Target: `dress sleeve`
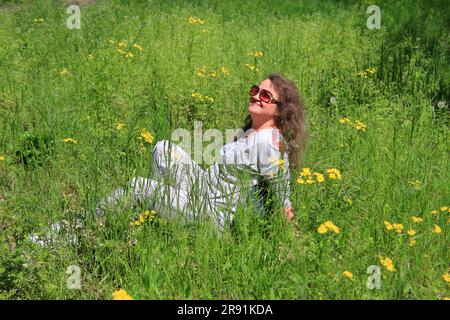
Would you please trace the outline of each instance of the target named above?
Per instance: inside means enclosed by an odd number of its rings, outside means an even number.
[[[276,198],[282,200],[285,208],[291,207],[290,196],[290,174],[288,154],[282,150],[284,145],[284,141],[281,135],[275,131],[271,139],[266,139],[257,143],[258,149],[258,168],[259,174],[267,178],[270,183],[271,188],[276,192]]]

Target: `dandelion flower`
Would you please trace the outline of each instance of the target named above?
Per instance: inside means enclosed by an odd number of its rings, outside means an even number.
[[[126,127],[126,124],[119,122],[117,123],[116,124],[116,128],[117,130],[121,130]]]
[[[331,168],[326,170],[329,176],[329,178],[333,180],[336,179],[340,180],[341,179],[341,175],[339,170],[335,168]]]
[[[397,233],[401,233],[403,229],[403,224],[395,224],[394,222],[393,226],[395,230]]]
[[[134,55],[130,52],[128,52],[125,54],[125,58],[133,58]]]
[[[433,215],[437,215],[438,211],[437,213],[437,210],[432,210],[431,213]]]
[[[328,232],[328,228],[323,224],[322,224],[318,227],[318,231],[320,234],[324,234]]]
[[[344,117],[340,119],[339,118],[339,122],[342,124],[352,123],[351,122],[351,120],[349,118],[345,117]]]
[[[307,177],[305,176],[310,176],[311,174],[311,169],[307,167],[303,168],[300,174],[302,176]]]
[[[345,271],[341,274],[343,274],[343,276],[349,279],[353,279],[353,273],[349,271]]]
[[[412,216],[411,219],[414,223],[420,223],[424,220],[421,218],[416,216]]]
[[[318,227],[318,232],[322,234],[324,234],[328,232],[328,231],[332,231],[337,234],[340,233],[340,228],[336,226],[333,222],[329,221],[327,221],[323,223]]]
[[[153,135],[144,128],[145,129],[141,129],[140,137],[146,142],[146,143],[151,144],[153,143],[154,139]]]
[[[394,229],[393,225],[388,221],[384,221],[385,226],[388,231],[390,231]]]
[[[217,72],[214,70],[210,70],[209,75],[210,77],[215,78],[217,77]]]
[[[416,231],[412,229],[409,229],[407,232],[408,235],[411,236],[412,236],[416,235]]]
[[[127,41],[125,40],[123,40],[118,43],[119,48],[125,48],[127,45]]]
[[[449,272],[447,272],[443,274],[442,277],[444,281],[449,282],[450,282],[450,276]]]
[[[435,224],[434,225],[433,232],[437,234],[440,234],[442,231],[441,227],[439,225]]]
[[[133,300],[133,299],[124,289],[120,289],[112,293],[113,299],[114,300]]]
[[[62,76],[64,76],[68,74],[69,72],[70,71],[66,68],[64,68],[58,73]]]
[[[5,157],[0,155],[0,161],[4,161],[5,159]]]
[[[225,75],[229,75],[229,71],[228,70],[225,66],[221,66],[221,69],[220,67],[221,72]]]
[[[314,172],[313,175],[315,176],[318,183],[322,183],[325,179],[323,175],[323,174],[316,172]]]
[[[440,208],[440,211],[447,211],[449,208],[446,206],[444,206]]]
[[[298,184],[305,184],[305,180],[301,178],[298,178],[297,181]]]
[[[380,256],[380,262],[387,270],[391,272],[395,272],[396,271],[392,260],[390,258],[386,257],[384,257]]]
[[[37,25],[39,25],[43,24],[45,20],[42,18],[37,18],[33,20],[33,23]]]
[[[135,43],[136,44],[133,44],[132,48],[134,48],[140,51],[141,51],[145,50],[139,45]]]
[[[77,140],[76,140],[72,138],[69,137],[67,138],[62,139],[65,141],[63,142],[77,144]]]

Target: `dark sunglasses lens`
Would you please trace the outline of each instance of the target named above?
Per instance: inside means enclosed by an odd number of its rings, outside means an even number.
[[[271,97],[270,93],[267,91],[263,89],[262,91],[261,89],[260,97],[261,101],[268,103],[272,100]]]
[[[259,91],[259,87],[257,86],[252,86],[250,90],[249,94],[252,96],[256,95]]]

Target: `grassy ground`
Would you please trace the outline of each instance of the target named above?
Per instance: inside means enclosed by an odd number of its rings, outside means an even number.
[[[366,25],[368,1],[189,1],[99,1],[81,8],[81,30],[69,30],[66,26],[66,1],[3,1],[0,8],[0,298],[6,299],[109,299],[114,291],[123,287],[133,298],[310,299],[442,299],[449,296],[449,208],[450,204],[449,163],[450,45],[448,9],[438,1],[377,1],[381,9],[381,30],[369,30]],[[110,212],[107,226],[100,226],[93,216],[97,201],[134,176],[151,174],[151,145],[139,139],[141,129],[147,129],[157,140],[170,138],[173,128],[193,129],[193,121],[202,121],[204,128],[240,128],[246,113],[247,89],[273,71],[280,72],[297,83],[307,104],[311,140],[302,166],[324,174],[325,182],[297,183],[301,171],[292,171],[292,198],[297,228],[277,215],[268,223],[252,214],[252,208],[239,208],[235,228],[215,238],[210,224],[186,225],[161,221],[130,227],[130,211]],[[64,243],[42,248],[27,241],[27,233],[44,233],[49,224],[63,220],[72,221],[81,215],[87,226],[77,231],[79,246]],[[81,270],[81,290],[68,289],[66,269],[76,264]],[[367,268],[373,264],[381,267],[381,289],[369,290]],[[342,179],[330,179],[327,168],[338,168]],[[340,229],[321,233],[325,221],[330,221]],[[192,92],[213,97],[213,101],[194,99]],[[191,15],[205,22],[188,23]],[[248,52],[262,51],[263,56],[248,56]]]

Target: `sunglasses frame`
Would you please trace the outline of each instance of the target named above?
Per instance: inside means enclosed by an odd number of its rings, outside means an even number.
[[[270,91],[266,89],[261,89],[258,85],[254,85],[250,88],[249,95],[253,97],[258,95],[258,98],[262,101],[266,103],[273,104],[271,103],[279,105],[279,101],[275,100],[272,93]],[[270,97],[270,101],[268,102],[261,99],[260,95],[263,91]],[[253,88],[257,88],[258,90],[258,92],[253,95],[252,92],[251,94]]]

